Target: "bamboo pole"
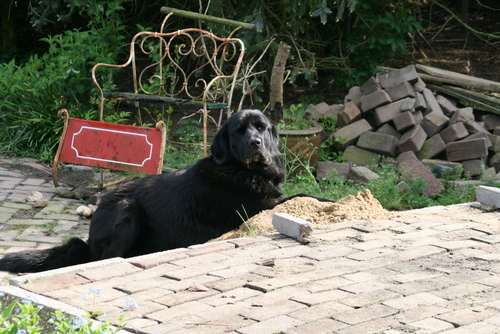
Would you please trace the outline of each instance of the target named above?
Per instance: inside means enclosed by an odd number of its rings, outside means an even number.
[[[186,18],[203,21],[211,22],[215,23],[229,26],[243,29],[252,31],[256,31],[255,24],[232,20],[221,18],[189,11],[182,10],[168,7],[161,7],[161,12],[165,14],[172,13],[175,15]]]

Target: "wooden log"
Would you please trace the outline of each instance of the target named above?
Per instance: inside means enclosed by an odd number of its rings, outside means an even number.
[[[161,7],[161,12],[165,14],[172,13],[175,15],[196,20],[211,22],[238,28],[239,27],[246,30],[256,31],[256,27],[255,24],[226,19],[212,16],[173,8],[167,7]]]
[[[439,85],[427,84],[428,88],[457,98],[472,104],[478,109],[485,111],[488,111],[493,113],[500,114],[500,105],[495,100],[495,103],[486,101],[484,94],[477,93],[469,91],[455,87],[444,85]]]
[[[417,64],[416,66],[419,71],[426,73],[421,77],[425,82],[443,83],[447,83],[462,87],[472,87],[488,91],[500,93],[500,83],[455,72],[444,70],[423,65]]]

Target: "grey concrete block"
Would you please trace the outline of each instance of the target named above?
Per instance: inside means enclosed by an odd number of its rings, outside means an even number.
[[[364,149],[374,152],[393,157],[396,155],[398,140],[396,137],[389,135],[375,132],[367,131],[362,134],[357,142],[357,146]]]
[[[432,91],[426,88],[422,92],[426,102],[427,108],[427,113],[434,112],[441,113],[439,114],[444,114],[434,95]]]
[[[358,139],[361,134],[367,131],[372,130],[372,126],[368,123],[368,121],[364,119],[357,120],[353,123],[343,127],[336,131],[333,135],[334,139],[338,139],[342,138],[346,140],[341,144],[344,148],[355,143]]]
[[[468,132],[463,123],[464,122],[458,122],[449,126],[440,132],[439,134],[445,143],[453,142],[460,139],[464,138],[468,136]]]
[[[363,96],[360,101],[362,111],[365,112],[372,110],[380,106],[385,105],[392,102],[391,98],[390,97],[386,92],[382,90],[379,90],[367,95]]]
[[[370,77],[360,88],[362,94],[364,95],[368,95],[378,90],[381,90],[381,88],[380,84],[375,77]]]
[[[347,177],[350,167],[348,163],[340,163],[329,161],[323,162],[318,162],[316,166],[316,179],[321,180],[327,179],[328,180],[335,179],[339,178],[343,180],[347,180]]]
[[[401,152],[408,152],[406,151],[418,152],[422,147],[427,137],[426,133],[420,125],[417,125],[403,134],[398,144],[398,147]]]
[[[415,98],[414,109],[417,110],[424,112],[426,112],[427,108],[427,104],[424,97],[422,93],[418,92],[415,93]]]
[[[464,170],[464,173],[473,176],[481,175],[485,170],[484,160],[480,159],[472,159],[474,160],[470,160],[464,161],[462,162]]]
[[[405,81],[406,82],[399,83],[389,87],[385,89],[386,93],[391,97],[392,101],[396,101],[407,97],[414,97],[415,93],[411,84],[410,83]]]
[[[419,160],[432,158],[434,157],[445,150],[446,148],[446,144],[438,134],[433,136],[425,141],[422,147],[416,154],[417,158],[421,159]]]
[[[469,107],[465,107],[467,108],[461,108],[455,111],[450,118],[450,124],[455,124],[453,123],[459,122],[474,121],[474,118],[473,109]]]
[[[312,231],[312,224],[307,221],[290,215],[285,213],[274,213],[272,221],[273,227],[279,232],[285,235],[296,239],[301,242],[308,241],[307,239],[311,237]]]
[[[393,136],[399,139],[401,138],[402,134],[395,129],[390,125],[387,123],[386,123],[380,127],[376,130],[377,133],[381,133]]]
[[[450,100],[443,96],[438,94],[437,96],[436,94],[436,100],[440,106],[444,114],[445,115],[449,117],[457,110],[458,110],[458,107],[450,101]]]
[[[429,138],[437,134],[447,126],[449,121],[449,118],[443,114],[439,112],[433,111],[425,116],[423,120],[420,124],[426,133]]]
[[[349,124],[361,118],[361,112],[354,102],[349,102],[347,103],[346,103],[343,109],[338,115],[338,126],[344,126]]]
[[[477,187],[476,188],[476,200],[480,202],[480,203],[484,205],[495,206],[497,209],[500,208],[500,188],[492,187],[481,185]]]
[[[364,166],[355,166],[350,168],[348,176],[348,179],[353,181],[367,183],[375,179],[380,178],[380,176],[379,175],[368,168]]]
[[[378,154],[352,145],[347,147],[343,153],[342,158],[347,162],[353,165],[364,166],[377,166],[381,159],[381,156]]]
[[[497,127],[500,126],[500,115],[490,114],[486,114],[481,117],[482,122],[484,122],[484,128],[487,130],[493,130]]]
[[[446,149],[447,157],[449,161],[463,161],[481,158],[488,156],[488,150],[486,140],[483,138],[478,138],[478,139],[456,142],[451,142],[446,145]]]
[[[378,107],[374,110],[374,119],[377,126],[381,126],[381,125],[390,121],[400,114],[402,105],[407,101],[405,99],[390,103],[386,105]]]
[[[412,112],[408,111],[405,111],[396,116],[393,120],[393,122],[397,131],[405,131],[417,125],[417,123],[414,116]]]
[[[344,102],[345,104],[349,102],[353,102],[359,106],[359,103],[362,97],[363,97],[363,92],[362,94],[361,89],[359,86],[355,86],[350,88],[348,93],[345,97]]]

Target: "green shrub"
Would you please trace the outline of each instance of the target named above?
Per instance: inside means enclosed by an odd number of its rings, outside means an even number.
[[[120,13],[123,9],[120,4],[125,0],[110,2],[91,1],[86,9],[80,11],[92,9],[93,17],[86,31],[74,30],[41,39],[49,45],[48,52],[40,56],[34,55],[24,64],[17,64],[15,60],[0,65],[0,146],[0,151],[13,153],[26,156],[33,156],[45,161],[50,160],[59,138],[63,123],[57,116],[57,111],[62,108],[68,109],[72,117],[91,119],[97,119],[94,103],[97,91],[91,80],[91,67],[98,62],[116,62],[118,54],[117,50],[124,38],[122,34],[125,27],[121,25]],[[111,72],[104,71],[98,75],[108,89],[112,83]]]

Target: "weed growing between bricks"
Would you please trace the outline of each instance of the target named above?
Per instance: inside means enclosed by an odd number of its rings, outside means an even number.
[[[87,312],[86,318],[75,316],[71,316],[59,310],[55,310],[37,303],[35,297],[27,299],[16,300],[11,296],[0,291],[0,333],[35,334],[40,334],[44,333],[53,334],[59,333],[76,334],[90,334],[113,333],[118,333],[121,329],[113,326],[108,322],[97,322],[91,320],[95,315]]]

